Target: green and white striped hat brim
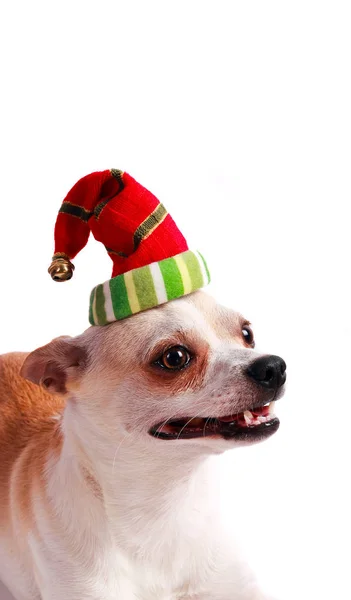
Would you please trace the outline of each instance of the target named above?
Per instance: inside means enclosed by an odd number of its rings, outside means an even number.
[[[95,287],[92,291],[90,299],[89,322],[93,325],[105,325],[115,321],[123,319],[139,312],[152,308],[200,289],[209,283],[210,275],[205,260],[199,252],[185,251],[175,256],[143,267],[137,268],[109,280]]]

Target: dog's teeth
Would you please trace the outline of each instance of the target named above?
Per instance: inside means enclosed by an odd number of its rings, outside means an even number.
[[[269,414],[274,414],[275,402],[276,401],[272,401],[269,405]]]
[[[244,413],[243,413],[246,424],[249,425],[252,423],[253,417],[253,416],[251,412],[247,410],[248,411],[244,411]]]

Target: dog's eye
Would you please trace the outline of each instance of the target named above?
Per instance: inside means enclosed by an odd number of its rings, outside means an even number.
[[[252,347],[254,347],[255,344],[254,339],[254,335],[252,330],[250,326],[249,325],[245,325],[244,327],[243,325],[242,331],[243,337],[245,342]]]
[[[175,346],[166,350],[158,360],[157,364],[162,367],[169,370],[179,370],[185,367],[190,363],[191,357],[187,349],[181,346]]]

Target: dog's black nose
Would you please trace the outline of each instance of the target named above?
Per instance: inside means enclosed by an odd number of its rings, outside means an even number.
[[[270,355],[256,359],[247,369],[247,373],[255,382],[264,387],[271,389],[279,388],[286,382],[286,365],[283,359],[278,356]]]

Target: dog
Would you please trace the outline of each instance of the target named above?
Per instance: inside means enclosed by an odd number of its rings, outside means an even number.
[[[241,315],[218,304],[212,297],[200,291],[103,327],[94,326],[75,338],[61,337],[27,355],[18,352],[0,356],[0,578],[18,600],[260,600],[264,598],[226,529],[219,512],[217,478],[220,456],[224,451],[264,440],[277,430],[280,422],[274,414],[274,402],[283,395],[287,367],[280,357],[255,353],[252,327]]]

